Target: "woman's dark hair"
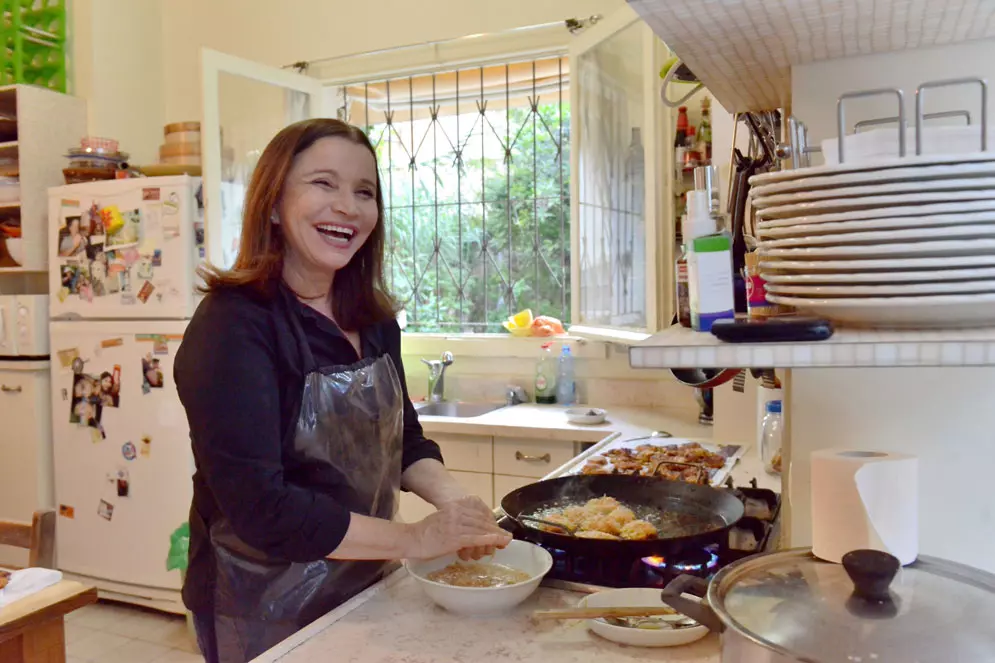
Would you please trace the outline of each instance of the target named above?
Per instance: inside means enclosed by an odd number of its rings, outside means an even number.
[[[287,176],[296,157],[323,138],[343,138],[368,149],[376,161],[375,150],[364,133],[356,127],[336,119],[318,118],[295,123],[280,131],[265,148],[255,168],[246,194],[240,243],[234,266],[229,271],[207,265],[199,270],[205,284],[201,291],[208,293],[232,287],[248,286],[267,298],[273,296],[282,276],[285,247],[281,226],[272,222],[273,213],[283,192]],[[377,222],[371,234],[346,266],[336,272],[330,295],[332,311],[336,323],[344,330],[352,331],[395,318],[394,300],[388,295],[383,271],[385,238],[383,194],[378,171],[376,182]]]

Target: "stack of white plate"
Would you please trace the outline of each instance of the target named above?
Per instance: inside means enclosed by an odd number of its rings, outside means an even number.
[[[751,178],[761,272],[767,282],[768,300],[852,326],[880,328],[950,328],[995,325],[995,152],[948,156],[928,155],[870,163],[845,164],[767,173]]]

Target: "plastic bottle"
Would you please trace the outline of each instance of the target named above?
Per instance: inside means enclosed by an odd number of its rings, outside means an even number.
[[[698,139],[701,146],[698,150],[702,151],[702,155],[705,160],[710,161],[712,157],[712,131],[710,115],[710,102],[707,96],[702,99],[701,109],[702,119],[698,131]]]
[[[688,208],[685,240],[688,253],[688,280],[692,327],[695,331],[708,332],[716,320],[735,318],[732,263],[732,242],[728,234],[717,232],[717,219],[712,216],[710,196],[706,191],[694,190],[688,193]]]
[[[564,405],[573,405],[576,401],[576,388],[574,366],[574,360],[569,346],[563,346],[559,360],[557,381],[556,398],[557,402]]]
[[[678,321],[681,326],[688,328],[692,327],[690,304],[688,276],[687,249],[687,229],[686,214],[681,219],[681,251],[676,261],[675,268],[676,301],[677,307]]]
[[[556,365],[551,355],[551,342],[542,344],[539,359],[536,366],[535,387],[535,402],[541,404],[552,404],[556,402]]]
[[[777,475],[781,474],[782,464],[782,457],[781,452],[783,427],[782,414],[782,402],[778,400],[768,401],[762,428],[761,449],[761,458],[766,471],[771,474]]]

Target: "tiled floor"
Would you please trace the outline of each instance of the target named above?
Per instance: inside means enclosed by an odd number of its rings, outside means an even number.
[[[116,603],[102,601],[69,614],[66,619],[67,663],[204,663],[182,617],[156,612]]]

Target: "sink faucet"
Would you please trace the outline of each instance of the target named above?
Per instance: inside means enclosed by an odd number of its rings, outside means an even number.
[[[430,402],[437,403],[444,401],[444,376],[446,368],[452,364],[454,360],[452,353],[447,351],[442,354],[441,359],[437,360],[422,360],[429,368],[428,391]]]

